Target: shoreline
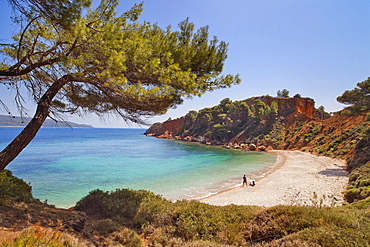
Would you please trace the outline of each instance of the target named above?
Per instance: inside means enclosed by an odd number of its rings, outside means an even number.
[[[251,205],[269,207],[279,205],[329,206],[339,206],[343,204],[344,200],[343,194],[348,184],[349,173],[345,171],[346,161],[323,156],[318,156],[308,153],[297,151],[274,150],[269,152],[277,154],[277,160],[271,168],[261,177],[255,178],[256,184],[254,187],[250,186],[241,187],[241,183],[238,187],[231,188],[198,200],[207,204],[223,206],[232,204],[239,205]]]
[[[249,172],[248,183],[253,180],[257,182],[272,173],[277,169],[285,163],[286,157],[285,155],[280,155],[274,152],[276,150],[271,150],[264,153],[269,153],[275,155],[276,157],[276,161],[261,170],[257,172],[253,172],[251,175]],[[235,184],[231,186],[217,191],[204,196],[200,196],[195,198],[196,199],[190,199],[193,200],[200,201],[205,200],[210,197],[216,196],[225,192],[233,190],[238,188],[242,186],[241,185],[237,183],[242,180],[241,176],[240,175],[240,179],[232,179],[235,183]],[[242,150],[237,150],[241,152],[247,152]],[[246,151],[249,152],[259,152],[257,151]],[[220,148],[222,148],[221,145]]]

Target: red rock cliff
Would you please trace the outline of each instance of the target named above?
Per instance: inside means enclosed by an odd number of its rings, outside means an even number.
[[[253,101],[259,99],[263,102],[270,106],[274,102],[276,102],[278,106],[279,115],[284,116],[286,116],[293,113],[296,114],[301,114],[301,113],[305,114],[310,118],[314,118],[315,112],[315,103],[313,99],[309,98],[305,98],[295,97],[291,98],[273,97],[267,96],[264,96],[260,97],[256,97],[249,99],[245,100],[249,104],[253,104]]]
[[[167,121],[163,123],[157,123],[151,126],[145,133],[146,134],[154,134],[155,136],[164,135],[166,132],[174,135],[181,130],[182,127],[184,123],[184,118],[183,117],[176,119]]]

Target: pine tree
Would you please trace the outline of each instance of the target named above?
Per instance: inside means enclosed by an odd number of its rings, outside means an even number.
[[[164,30],[152,23],[138,24],[136,20],[142,11],[143,5],[137,5],[117,17],[116,11],[118,0],[102,0],[99,6],[87,9],[85,14],[74,14],[74,18],[66,25],[59,25],[36,8],[33,16],[27,16],[28,22],[20,33],[14,37],[14,43],[4,46],[1,52],[7,63],[0,64],[0,82],[15,90],[21,96],[20,88],[27,88],[37,103],[37,110],[32,120],[15,140],[0,153],[0,170],[5,168],[30,142],[48,116],[57,117],[62,113],[78,113],[92,112],[101,116],[112,113],[122,116],[125,120],[144,124],[142,116],[150,116],[164,113],[170,108],[182,103],[183,99],[201,95],[205,92],[227,87],[240,82],[239,76],[221,75],[224,62],[227,56],[227,44],[215,38],[208,40],[208,26],[195,31],[194,24],[187,19],[179,24],[179,31],[173,31],[170,27]],[[22,113],[22,101],[18,101]]]

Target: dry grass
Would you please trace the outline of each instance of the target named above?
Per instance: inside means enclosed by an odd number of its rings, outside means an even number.
[[[32,226],[34,227],[27,228],[21,231],[17,232],[5,231],[1,231],[0,242],[0,247],[32,247],[36,246],[59,247],[90,247],[95,246],[85,240],[80,239],[70,234],[54,230],[50,228],[46,228],[38,226]]]

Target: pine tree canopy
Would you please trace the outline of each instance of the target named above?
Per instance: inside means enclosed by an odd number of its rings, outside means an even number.
[[[68,26],[55,24],[53,20],[44,16],[40,11],[29,17],[27,26],[14,38],[14,43],[6,46],[0,51],[7,59],[1,64],[0,71],[1,81],[16,89],[23,85],[31,92],[37,102],[52,84],[63,79],[57,94],[53,100],[52,109],[53,113],[64,112],[93,112],[99,114],[116,112],[130,121],[140,122],[140,116],[166,113],[167,109],[180,104],[183,99],[201,95],[205,92],[227,87],[240,81],[239,76],[221,75],[224,62],[227,57],[227,44],[214,38],[208,39],[208,26],[195,30],[194,25],[187,19],[179,24],[179,31],[172,31],[171,26],[164,30],[154,24],[148,23],[141,24],[136,21],[144,5],[136,5],[119,16],[115,11],[119,1],[106,0],[94,9],[88,8],[85,15],[73,15],[75,21]],[[77,8],[88,5],[85,0],[82,4],[76,4]]]
[[[16,91],[15,99],[22,115],[23,111],[23,88],[28,90],[37,104],[36,114],[25,128],[0,154],[0,170],[5,168],[31,141],[47,117],[57,117],[62,113],[82,113],[91,112],[102,116],[106,114],[119,114],[124,120],[139,123],[145,123],[143,117],[165,113],[170,108],[182,103],[183,99],[201,95],[207,91],[228,87],[241,82],[238,75],[222,75],[223,64],[227,56],[227,44],[214,38],[209,40],[207,26],[196,30],[194,24],[187,19],[180,23],[176,32],[170,27],[163,29],[154,24],[136,22],[143,8],[143,4],[136,5],[119,16],[116,11],[119,0],[101,0],[97,8],[91,8],[89,0],[58,1],[52,0],[43,1],[35,0],[8,0],[21,14],[14,20],[20,26],[20,32],[14,36],[12,44],[1,44],[0,83]],[[7,109],[6,105],[0,100],[0,105]]]
[[[370,108],[370,77],[364,81],[357,83],[357,87],[351,90],[346,90],[341,96],[337,97],[337,101],[348,105],[353,105],[353,106],[358,108],[361,110],[369,110]]]

